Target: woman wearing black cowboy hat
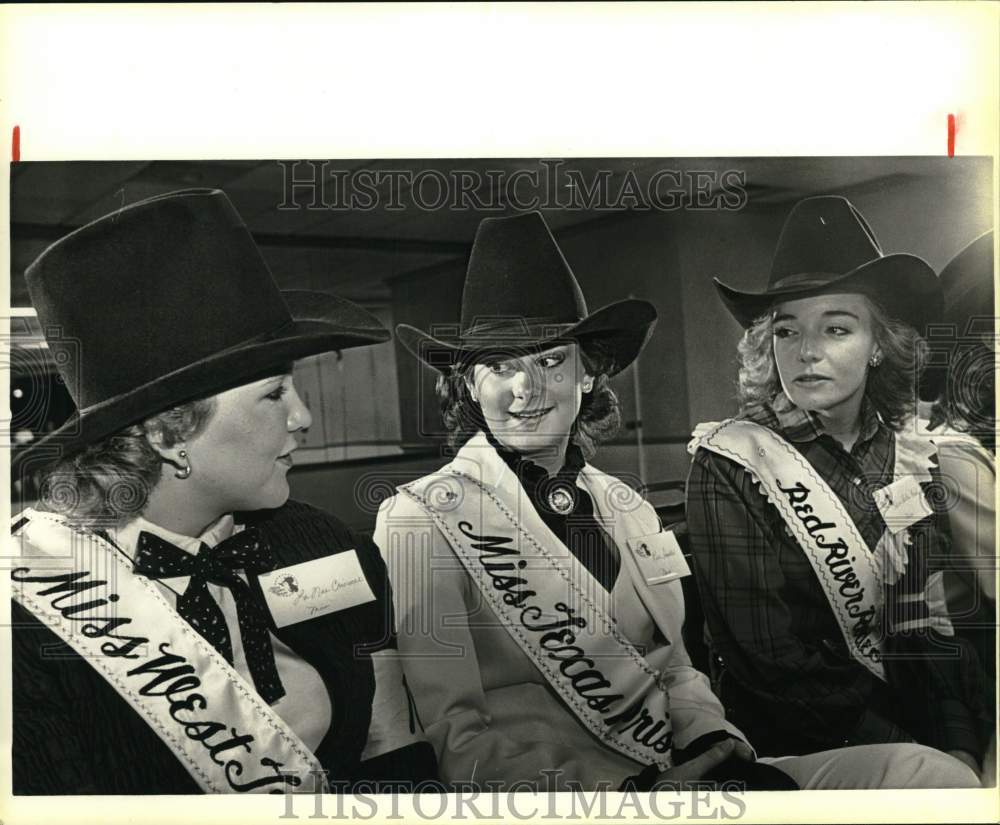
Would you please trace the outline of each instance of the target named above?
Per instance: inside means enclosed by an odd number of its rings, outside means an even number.
[[[925,261],[908,254],[883,255],[863,216],[843,197],[814,197],[795,205],[780,236],[766,292],[745,293],[716,282],[724,303],[746,330],[740,345],[739,417],[718,424],[700,425],[690,448],[695,454],[688,485],[688,523],[720,695],[731,718],[745,730],[762,753],[799,753],[842,745],[887,742],[919,742],[949,753],[977,772],[994,724],[982,672],[973,653],[955,637],[943,598],[942,567],[948,565],[948,487],[940,483],[934,440],[914,414],[918,358],[926,325],[940,318],[942,296],[937,277]]]
[[[921,398],[932,403],[929,428],[934,435],[942,475],[947,478],[957,497],[949,513],[954,552],[962,554],[964,569],[945,572],[946,597],[958,631],[972,640],[990,675],[995,675],[996,533],[995,529],[996,421],[995,407],[996,337],[994,302],[994,234],[991,230],[974,240],[947,264],[939,276],[944,294],[944,322],[949,334],[931,342],[928,372],[921,376]]]
[[[312,422],[290,379],[293,360],[313,354],[386,341],[389,335],[369,313],[346,301],[321,293],[280,293],[239,215],[221,191],[190,189],[137,203],[83,227],[49,247],[25,273],[33,302],[59,371],[79,409],[70,422],[17,457],[17,473],[45,472],[40,503],[15,517],[11,530],[19,558],[13,570],[13,792],[20,794],[133,794],[313,791],[327,785],[365,779],[421,779],[435,770],[429,748],[383,722],[406,714],[399,675],[375,672],[369,653],[391,642],[391,612],[384,568],[374,546],[322,511],[289,501],[288,474],[298,434]],[[316,596],[314,585],[323,585],[337,597]],[[377,674],[381,698],[372,714]]]
[[[482,221],[473,244],[463,295],[460,331],[444,337],[401,326],[397,334],[410,351],[443,373],[437,385],[456,457],[440,471],[400,487],[379,513],[374,536],[387,561],[396,605],[398,648],[378,655],[399,656],[422,728],[437,752],[443,779],[497,790],[650,787],[656,782],[706,778],[743,780],[750,788],[855,787],[928,782],[928,749],[876,748],[780,760],[780,769],[753,761],[753,751],[737,728],[728,722],[705,677],[692,667],[682,641],[684,560],[673,535],[663,531],[653,508],[629,487],[588,463],[598,444],[615,432],[621,414],[607,379],[631,364],[648,339],[656,317],[652,305],[632,299],[589,313],[575,278],[539,213]]]

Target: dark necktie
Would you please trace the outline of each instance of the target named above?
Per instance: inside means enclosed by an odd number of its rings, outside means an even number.
[[[230,588],[236,605],[238,625],[249,670],[258,693],[269,705],[286,694],[277,671],[269,633],[267,615],[248,586],[235,571],[242,569],[249,574],[267,572],[274,567],[274,557],[255,529],[248,528],[213,547],[202,544],[195,556],[151,533],[140,532],[134,562],[134,571],[151,579],[190,576],[189,585],[177,601],[177,612],[232,665],[233,661],[232,643],[222,610],[206,589],[209,582]]]

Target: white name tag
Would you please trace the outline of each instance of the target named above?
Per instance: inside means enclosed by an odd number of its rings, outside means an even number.
[[[268,606],[277,627],[283,627],[376,600],[362,571],[356,550],[347,551],[286,567],[260,575],[259,580]]]
[[[885,522],[888,529],[895,534],[932,514],[932,510],[928,503],[918,480],[912,476],[907,476],[873,493],[873,497]]]
[[[661,531],[661,532],[628,539],[628,545],[647,584],[653,585],[671,581],[691,574],[691,572],[675,536],[672,531]]]

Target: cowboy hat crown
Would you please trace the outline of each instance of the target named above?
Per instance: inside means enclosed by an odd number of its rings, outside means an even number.
[[[932,268],[918,256],[902,253],[885,255],[866,219],[846,198],[838,196],[817,196],[802,200],[793,207],[780,234],[765,291],[755,293],[734,288],[715,278],[714,283],[725,305],[742,326],[747,327],[777,303],[832,292],[859,292],[875,299],[894,317],[900,318],[921,332],[940,317],[942,305],[941,287]]]
[[[536,211],[511,217],[483,219],[478,228],[468,262],[458,330],[429,334],[406,324],[397,325],[397,337],[409,351],[439,371],[451,368],[477,353],[497,348],[536,348],[566,340],[600,339],[612,359],[611,374],[621,371],[634,360],[650,336],[657,314],[649,302],[631,299],[614,303],[591,314],[576,278],[540,212]]]
[[[226,195],[220,190],[189,189],[144,200],[93,221],[52,244],[25,271],[30,296],[61,377],[78,409],[65,425],[18,455],[19,464],[46,446],[55,447],[50,458],[68,454],[165,409],[246,382],[310,354],[386,341],[390,336],[374,316],[350,302],[324,293],[279,290],[251,235]]]
[[[929,336],[927,363],[920,380],[920,398],[926,401],[934,401],[946,387],[949,374],[957,381],[956,369],[962,364],[963,356],[975,342],[986,344],[986,349],[978,349],[978,358],[994,358],[996,346],[994,296],[994,237],[992,231],[988,231],[967,245],[942,269],[939,278],[944,295],[944,305],[941,334]]]
[[[461,330],[468,335],[490,319],[500,324],[504,318],[523,319],[527,323],[576,324],[588,316],[587,305],[577,280],[540,213],[532,212],[521,216],[486,219],[480,223],[471,251],[462,301]]]

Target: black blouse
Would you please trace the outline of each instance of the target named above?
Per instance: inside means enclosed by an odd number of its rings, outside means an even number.
[[[617,578],[621,564],[618,548],[599,522],[590,494],[576,485],[578,476],[585,463],[582,451],[577,444],[570,442],[567,448],[563,466],[553,477],[546,470],[520,454],[501,445],[488,431],[486,437],[518,479],[534,507],[546,525],[607,591],[611,590]],[[556,509],[561,503],[565,505]]]

